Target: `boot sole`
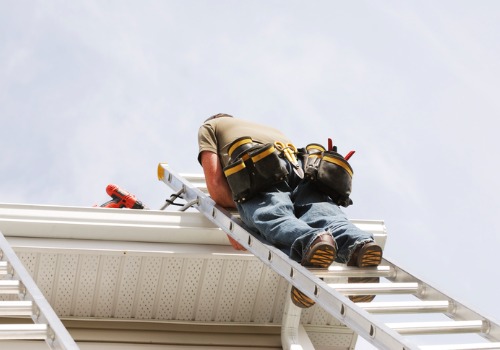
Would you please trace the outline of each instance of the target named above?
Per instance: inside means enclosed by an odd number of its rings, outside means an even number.
[[[380,246],[372,244],[367,244],[360,249],[357,261],[357,266],[362,267],[378,266],[382,260],[382,250]],[[377,283],[380,281],[379,277],[354,277],[348,278],[348,283]],[[350,300],[356,303],[361,302],[371,302],[375,297],[375,295],[359,295],[355,296],[349,296]]]
[[[313,300],[304,294],[299,290],[295,287],[292,287],[291,292],[291,299],[294,304],[295,305],[300,308],[308,308],[314,305],[315,303]]]
[[[335,259],[336,252],[334,247],[328,244],[318,243],[317,246],[312,247],[308,255],[304,259],[302,265],[305,266],[312,266],[322,268],[328,268],[332,264]]]
[[[382,250],[380,246],[373,244],[367,244],[361,248],[358,255],[357,264],[358,267],[362,267],[377,266],[381,263],[382,259]]]
[[[335,247],[333,245],[323,242],[319,242],[309,248],[309,252],[303,259],[301,264],[306,267],[328,268],[332,264],[335,259],[336,251]],[[291,290],[291,297],[293,304],[301,308],[308,308],[314,305],[315,303],[312,299],[307,296],[295,287],[293,286]]]

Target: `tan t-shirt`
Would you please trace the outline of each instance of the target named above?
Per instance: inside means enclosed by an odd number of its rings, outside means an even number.
[[[276,141],[280,141],[286,144],[292,142],[284,134],[275,128],[245,120],[229,117],[222,117],[206,121],[200,128],[198,134],[198,139],[199,149],[198,160],[200,162],[201,152],[206,151],[210,151],[219,155],[223,168],[227,165],[229,160],[228,149],[230,144],[235,140],[241,137],[251,137],[254,142],[263,144],[272,143]]]

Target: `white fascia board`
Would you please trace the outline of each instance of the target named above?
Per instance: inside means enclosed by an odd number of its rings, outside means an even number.
[[[0,230],[6,237],[31,237],[71,239],[110,240],[142,242],[154,242],[200,244],[218,244],[227,245],[227,239],[224,233],[201,214],[197,212],[189,212],[148,210],[115,209],[95,207],[71,207],[40,205],[6,204],[0,204]]]
[[[0,204],[0,231],[7,237],[19,237],[96,240],[164,243],[229,245],[226,234],[200,213],[196,211],[171,211],[118,209],[95,207],[76,207],[45,205],[13,204]],[[364,230],[373,234],[380,245],[384,247],[387,233],[384,222],[379,220],[351,220],[354,224]]]

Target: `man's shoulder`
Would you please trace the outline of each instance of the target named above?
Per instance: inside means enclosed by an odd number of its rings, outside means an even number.
[[[226,117],[222,118],[217,118],[206,121],[203,125],[208,125],[214,127],[218,126],[219,125],[227,125],[244,123],[246,121],[232,117]]]

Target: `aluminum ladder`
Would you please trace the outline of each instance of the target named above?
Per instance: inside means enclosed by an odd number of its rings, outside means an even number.
[[[239,223],[239,219],[223,208],[219,206],[201,189],[205,184],[203,176],[190,177],[191,182],[171,170],[166,163],[159,163],[158,168],[158,178],[169,186],[174,192],[163,209],[180,197],[186,203],[178,210],[185,210],[192,207],[197,209],[211,221],[257,257],[266,265],[314,300],[322,308],[379,349],[400,350],[418,349],[427,350],[500,349],[500,326],[497,322],[482,315],[445,294],[384,258],[379,267],[363,268],[340,266],[331,266],[328,270],[308,269],[293,261],[278,249],[262,242],[247,231]],[[387,298],[387,301],[373,301],[369,303],[354,303],[346,296],[367,294]],[[347,277],[381,277],[381,283],[337,283],[338,280]],[[389,315],[396,318],[398,322],[388,322],[383,318]],[[398,319],[410,317],[410,321],[401,321]],[[430,320],[423,319],[430,315]]]
[[[0,348],[3,340],[44,340],[50,349],[79,349],[67,330],[29,274],[2,233],[0,231],[0,294],[3,298],[0,302],[0,317],[24,318],[31,317],[34,323],[22,323],[0,324]]]

